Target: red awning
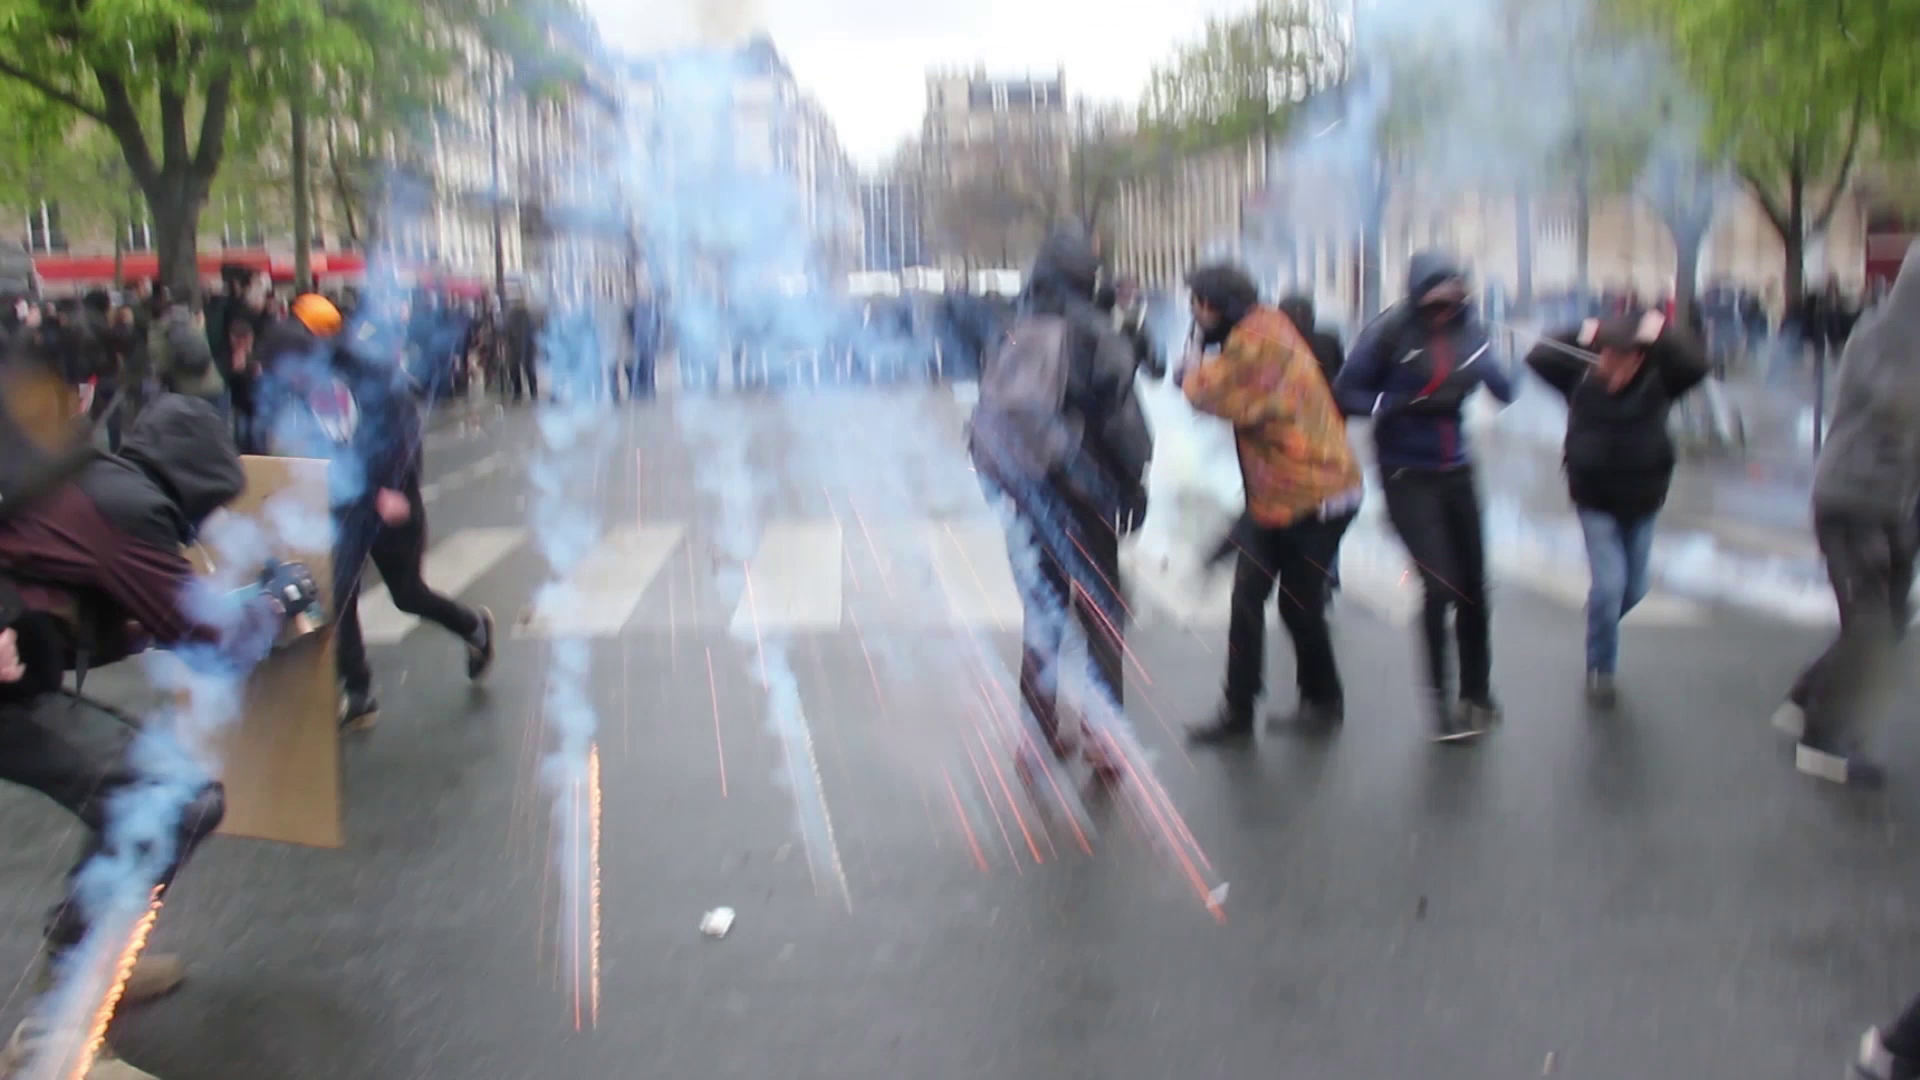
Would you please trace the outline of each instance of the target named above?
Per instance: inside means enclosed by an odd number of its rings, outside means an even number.
[[[34,257],[35,268],[43,281],[50,284],[110,285],[114,279],[114,257],[110,254],[80,254],[76,255],[38,255]],[[200,253],[197,262],[202,280],[217,280],[223,267],[232,265],[267,271],[275,282],[288,283],[295,279],[292,259],[273,258],[267,251],[255,249],[226,249]],[[364,273],[365,256],[354,252],[316,253],[311,256],[312,270],[316,277]],[[129,281],[158,278],[159,273],[157,254],[149,252],[130,252],[122,257],[124,278]]]

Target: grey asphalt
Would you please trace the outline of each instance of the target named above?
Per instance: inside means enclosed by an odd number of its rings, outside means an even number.
[[[343,749],[350,846],[335,853],[216,838],[175,887],[153,947],[187,953],[193,978],[174,998],[121,1017],[113,1035],[124,1056],[168,1080],[655,1078],[1289,1078],[1706,1077],[1763,1080],[1834,1076],[1852,1037],[1920,987],[1920,923],[1911,899],[1920,793],[1920,737],[1907,725],[1887,733],[1896,784],[1883,796],[1837,794],[1795,776],[1766,716],[1823,632],[1726,609],[1702,625],[1630,628],[1619,712],[1594,716],[1580,702],[1581,622],[1568,608],[1514,589],[1496,601],[1496,677],[1508,722],[1472,749],[1427,745],[1414,704],[1412,636],[1343,601],[1336,617],[1350,710],[1345,730],[1322,742],[1273,733],[1248,753],[1185,752],[1169,731],[1213,706],[1223,645],[1216,632],[1158,624],[1137,633],[1129,712],[1168,796],[1227,892],[1219,922],[1134,799],[1093,800],[1092,854],[1022,794],[993,738],[979,733],[976,686],[1016,657],[1017,635],[929,631],[796,635],[788,645],[845,889],[808,854],[809,801],[756,678],[756,650],[714,623],[663,634],[653,619],[592,648],[604,790],[602,987],[597,1025],[580,1032],[563,978],[538,708],[547,644],[508,641],[486,690],[468,688],[453,641],[426,630],[374,653],[385,719]],[[694,549],[719,553],[663,574],[655,589],[699,596],[750,518],[863,498],[874,516],[955,513],[971,493],[939,395],[798,393],[623,410],[602,429],[605,513],[696,517]],[[68,820],[28,794],[1,791],[0,971],[26,971],[45,903],[79,840]],[[443,494],[432,509],[434,531],[525,521],[525,470],[502,470]],[[528,462],[539,437],[524,411],[451,428],[432,444],[432,473],[446,475],[491,452]],[[543,573],[537,553],[519,552],[464,594],[504,614],[522,606]],[[702,938],[701,914],[723,904],[739,914],[725,940]],[[731,491],[728,447],[744,439],[749,496]],[[1291,682],[1284,637],[1275,638],[1270,683]],[[132,692],[109,671],[95,688]]]

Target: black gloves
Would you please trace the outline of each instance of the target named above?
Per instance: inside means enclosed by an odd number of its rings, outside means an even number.
[[[297,632],[303,635],[325,623],[326,617],[318,586],[308,568],[302,563],[270,560],[261,574],[260,585],[263,594],[272,599],[289,622],[294,623]]]

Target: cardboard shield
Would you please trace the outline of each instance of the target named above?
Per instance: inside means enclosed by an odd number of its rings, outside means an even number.
[[[338,692],[332,619],[324,627],[285,643],[256,668],[245,685],[241,717],[222,734],[214,750],[226,791],[226,813],[220,833],[316,847],[337,848],[344,845],[338,745]],[[225,510],[259,519],[268,500],[280,497],[296,498],[302,511],[324,516],[329,512],[328,464],[325,460],[242,456],[247,488]],[[277,559],[304,563],[321,584],[332,581],[331,552],[278,546],[271,554]]]

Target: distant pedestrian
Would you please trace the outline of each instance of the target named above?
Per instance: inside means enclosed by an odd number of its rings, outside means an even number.
[[[1614,706],[1620,620],[1644,598],[1649,588],[1649,563],[1656,516],[1666,500],[1677,458],[1667,425],[1671,406],[1705,378],[1708,365],[1699,339],[1656,313],[1586,320],[1575,329],[1543,339],[1526,358],[1527,365],[1568,400],[1568,416],[1563,459],[1572,500],[1585,538],[1591,581],[1587,606],[1586,687],[1589,700],[1599,708]]]

